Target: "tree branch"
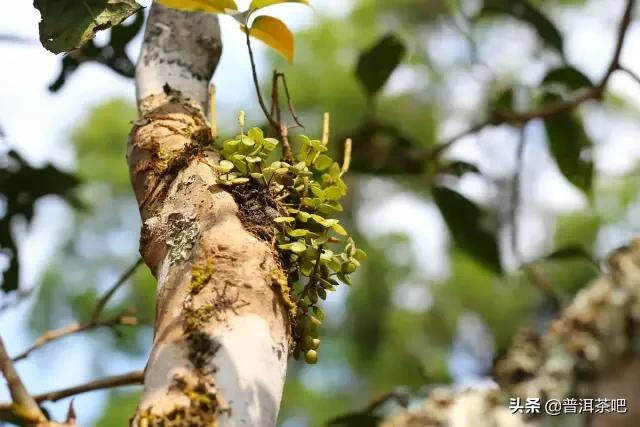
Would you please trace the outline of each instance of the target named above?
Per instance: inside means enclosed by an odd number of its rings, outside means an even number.
[[[265,116],[269,122],[276,132],[280,133],[280,124],[272,116],[267,109],[264,99],[261,92],[254,55],[251,43],[249,28],[245,26],[246,44],[248,49],[251,66],[253,80],[256,91],[259,104]]]
[[[91,317],[89,321],[83,324],[76,323],[54,330],[47,331],[37,339],[32,346],[13,358],[14,362],[22,360],[29,356],[30,353],[38,349],[48,343],[74,334],[102,327],[112,327],[120,325],[124,325],[129,326],[138,324],[138,319],[125,311],[113,317],[101,320],[100,317],[106,305],[115,293],[133,274],[140,265],[143,260],[139,259],[126,270],[101,298],[97,301]]]
[[[141,264],[143,260],[140,258],[125,271],[124,271],[119,278],[103,296],[97,302],[91,317],[91,322],[97,322],[104,309],[104,308],[111,298],[115,293],[134,273]]]
[[[619,71],[623,71],[637,83],[640,84],[640,75],[637,74],[628,68],[621,66]]]
[[[609,64],[606,72],[599,84],[590,88],[577,90],[568,95],[565,99],[547,104],[535,109],[525,112],[517,112],[506,110],[498,110],[493,113],[493,117],[481,122],[454,136],[431,150],[430,157],[434,159],[438,157],[459,140],[466,136],[477,133],[488,126],[498,126],[504,124],[510,124],[523,125],[534,119],[542,119],[572,110],[588,100],[596,100],[601,98],[613,74],[619,70],[630,72],[620,65],[620,59],[632,17],[633,10],[635,6],[636,0],[627,0],[626,7],[618,28],[616,44],[613,57]]]
[[[48,401],[55,402],[62,399],[84,393],[94,391],[130,385],[137,385],[142,384],[144,376],[144,371],[140,370],[125,374],[108,377],[93,381],[83,384],[67,388],[36,395],[32,397],[34,404]],[[15,413],[12,403],[0,403],[0,419],[6,419]]]
[[[11,359],[8,355],[2,339],[0,337],[0,368],[7,381],[13,403],[6,404],[11,412],[29,424],[33,424],[43,422],[47,420],[34,399],[29,393],[20,378],[15,368]]]

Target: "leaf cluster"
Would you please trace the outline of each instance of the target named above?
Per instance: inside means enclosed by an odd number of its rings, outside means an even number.
[[[265,189],[277,207],[279,215],[273,219],[274,245],[287,272],[296,307],[292,321],[297,345],[294,354],[297,358],[304,353],[307,363],[316,363],[319,344],[318,329],[324,319],[324,314],[318,304],[342,284],[351,285],[350,274],[355,272],[367,254],[357,247],[347,230],[332,216],[344,210],[339,201],[347,194],[347,187],[342,178],[346,170],[327,154],[327,147],[319,141],[300,135],[300,144],[293,164],[280,160],[269,162],[268,159],[279,143],[278,139],[264,137],[263,130],[253,127],[247,132],[225,141],[219,148],[223,159],[215,167],[220,184],[228,186],[246,183],[253,180]]]

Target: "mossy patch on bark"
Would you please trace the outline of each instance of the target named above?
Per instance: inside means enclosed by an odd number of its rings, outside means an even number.
[[[131,422],[130,425],[134,425],[140,427],[171,427],[204,426],[214,427],[218,425],[217,420],[217,415],[229,410],[222,407],[218,398],[215,386],[211,383],[203,380],[198,381],[195,385],[191,385],[181,377],[175,377],[169,391],[180,392],[189,399],[188,405],[177,405],[170,412],[163,414],[153,413],[151,408],[139,412]]]

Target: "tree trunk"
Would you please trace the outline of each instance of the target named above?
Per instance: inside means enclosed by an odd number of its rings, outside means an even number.
[[[469,390],[457,393],[446,389],[434,392],[419,408],[398,413],[383,422],[383,427],[438,426],[516,427],[521,426],[601,426],[634,427],[640,425],[639,396],[640,382],[640,239],[636,239],[630,247],[618,250],[609,257],[609,271],[577,294],[573,301],[553,323],[547,333],[541,337],[528,333],[518,335],[505,356],[494,364],[494,378],[501,388],[483,391]],[[626,399],[626,414],[595,411],[576,415],[567,415],[560,419],[545,413],[544,403],[553,399],[562,402],[572,399]],[[537,414],[513,414],[509,409],[509,399],[519,397],[524,404],[527,398],[540,398],[541,407]]]
[[[275,426],[285,377],[290,340],[288,317],[278,290],[287,282],[272,246],[249,232],[238,216],[239,209],[233,197],[216,184],[216,175],[211,166],[218,163],[218,156],[211,148],[210,130],[205,118],[209,80],[215,71],[222,49],[217,15],[176,11],[155,4],[151,7],[141,55],[136,70],[137,95],[140,117],[131,132],[127,155],[132,183],[139,205],[143,223],[140,250],[145,262],[157,278],[156,313],[153,346],[145,371],[144,392],[130,425],[137,426],[174,425]]]

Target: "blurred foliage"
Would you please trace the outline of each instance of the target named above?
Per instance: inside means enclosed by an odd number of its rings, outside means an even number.
[[[523,327],[542,330],[558,309],[541,289],[548,286],[562,304],[599,273],[599,243],[608,226],[639,228],[629,214],[638,203],[639,171],[613,178],[597,172],[592,152],[597,145],[585,124],[585,114],[579,110],[544,122],[548,153],[562,175],[586,201],[580,210],[543,212],[552,220],[553,235],[540,237],[539,259],[522,261],[520,268],[509,267],[505,259],[512,252],[502,237],[506,229],[513,170],[505,164],[500,176],[466,159],[445,156],[434,164],[430,151],[438,144],[442,126],[453,113],[462,122],[477,123],[501,109],[516,109],[522,104],[538,107],[594,83],[564,61],[567,45],[553,13],[558,7],[582,7],[584,0],[489,0],[474,3],[454,0],[426,2],[422,0],[375,1],[354,0],[344,15],[325,13],[320,6],[313,26],[296,34],[296,64],[292,66],[276,57],[273,64],[286,74],[295,107],[310,134],[319,134],[322,112],[332,113],[330,150],[338,158],[345,136],[354,137],[353,168],[359,175],[348,182],[349,190],[341,223],[359,234],[353,237],[370,255],[348,289],[326,300],[321,363],[313,367],[291,360],[279,422],[285,427],[322,426],[344,413],[340,426],[367,425],[379,415],[361,412],[373,400],[403,385],[417,399],[438,384],[451,382],[461,368],[455,365],[464,318],[488,330],[494,355],[502,352],[515,332]],[[129,185],[123,149],[136,109],[125,101],[115,99],[95,108],[71,136],[78,156],[77,174],[82,180],[79,195],[89,211],[75,211],[70,235],[45,276],[29,321],[34,333],[67,323],[72,319],[85,320],[97,296],[137,257],[139,220]],[[400,215],[395,219],[410,231],[379,233],[377,229],[388,230],[387,223],[366,227],[363,221],[398,191],[411,195],[413,203],[438,209],[449,232],[444,275],[426,274],[423,264],[434,262],[416,251],[417,225]],[[537,85],[523,85],[519,72],[496,70],[479,58],[477,48],[489,38],[488,28],[511,28],[514,24],[532,30],[539,42],[530,61],[544,65]],[[151,331],[147,323],[139,328],[92,332],[96,374],[105,371],[114,355],[143,365]],[[143,266],[128,286],[124,286],[107,310],[115,312],[130,306],[149,323],[153,317],[153,279]],[[460,113],[450,101],[459,74],[476,79],[479,68],[488,69],[476,106]],[[113,391],[96,426],[125,425],[139,394]],[[430,43],[453,31],[462,53],[443,63]],[[491,197],[471,197],[464,190],[469,178],[488,186]],[[623,99],[608,95],[603,100],[620,115],[633,107]],[[465,369],[468,377],[488,375],[489,365]],[[372,176],[378,187],[370,192]],[[480,357],[463,348],[469,358]],[[501,187],[496,183],[500,178],[508,183]]]
[[[0,155],[0,200],[4,206],[0,214],[0,253],[8,257],[8,268],[3,272],[0,293],[14,291],[19,287],[19,261],[17,245],[12,230],[12,223],[18,219],[23,219],[28,223],[32,221],[36,201],[41,197],[53,195],[64,197],[67,201],[78,204],[72,191],[78,186],[79,182],[76,177],[51,165],[47,165],[43,167],[33,167],[16,152],[12,150]]]
[[[133,63],[126,52],[127,46],[140,31],[145,19],[145,14],[141,11],[135,14],[135,18],[131,18],[131,22],[127,22],[112,28],[110,32],[109,40],[103,45],[98,45],[95,40],[91,39],[84,43],[79,48],[72,51],[63,57],[61,61],[61,69],[59,75],[49,87],[52,92],[56,92],[60,90],[66,82],[69,77],[84,63],[95,62],[105,65],[122,76],[131,78],[134,76],[135,68]]]
[[[71,139],[77,154],[77,175],[83,179],[78,192],[85,209],[74,211],[68,234],[63,244],[58,250],[39,287],[37,298],[29,316],[29,324],[34,336],[52,328],[64,326],[72,322],[88,321],[97,300],[138,257],[138,239],[140,223],[136,202],[130,187],[125,156],[126,143],[131,124],[136,117],[136,109],[129,101],[114,99],[97,106],[88,112],[86,120],[71,132]],[[87,334],[91,344],[86,349],[92,353],[92,369],[94,378],[114,371],[111,366],[115,359],[128,362],[126,370],[141,369],[144,365],[144,358],[150,345],[151,327],[154,317],[155,281],[145,265],[139,266],[133,276],[114,296],[105,309],[104,316],[114,316],[126,309],[132,310],[140,320],[140,327],[121,326],[114,329],[97,329]],[[119,411],[107,414],[103,425],[125,425],[133,410],[127,412]],[[118,407],[134,401],[129,395],[114,391],[113,398]],[[38,360],[40,353],[29,356]],[[110,424],[116,418],[121,421]]]
[[[111,394],[107,404],[101,416],[94,425],[94,427],[107,427],[124,426],[128,425],[129,420],[134,413],[139,400],[141,393],[137,392],[132,392],[128,393],[117,391]]]
[[[137,241],[130,238],[139,234],[139,218],[131,213],[138,210],[129,183],[124,151],[132,120],[136,117],[135,107],[123,99],[115,99],[98,106],[89,112],[86,122],[72,131],[72,141],[76,149],[78,166],[77,173],[84,180],[79,192],[87,210],[75,212],[73,227],[55,262],[47,272],[39,289],[40,294],[30,318],[31,327],[38,332],[66,324],[70,319],[86,320],[90,315],[96,300],[137,257]],[[138,268],[129,286],[124,286],[104,314],[113,314],[128,307],[134,308],[138,316],[149,324],[153,318],[153,304],[148,303],[154,299],[153,279],[145,266]],[[116,342],[120,350],[134,354],[145,351],[145,345],[136,341],[137,335],[130,335],[127,328],[120,328],[120,337],[116,336]]]

